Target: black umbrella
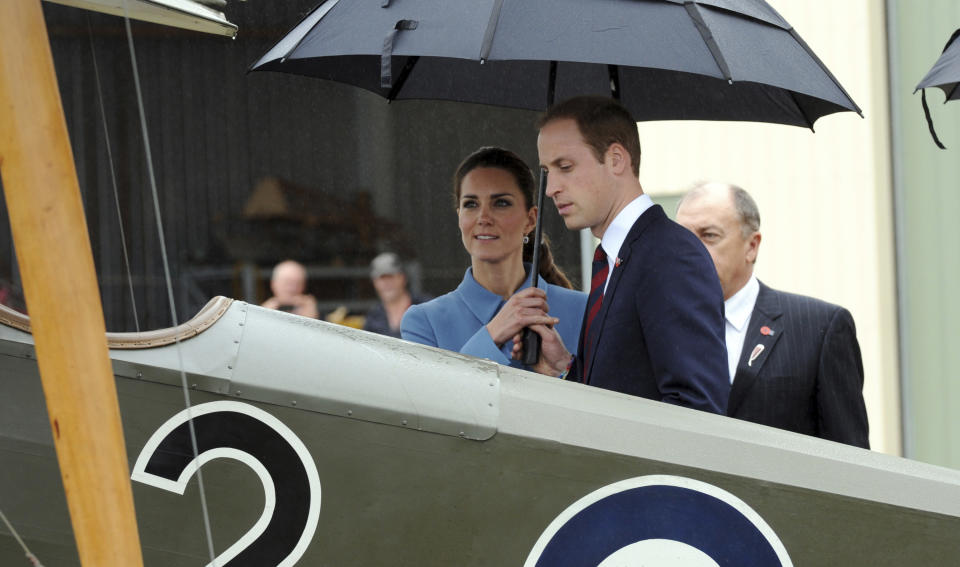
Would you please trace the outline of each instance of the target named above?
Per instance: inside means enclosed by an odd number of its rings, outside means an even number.
[[[415,99],[453,100],[544,111],[555,100],[586,94],[609,95],[619,100],[637,120],[725,120],[765,122],[810,127],[821,116],[847,110],[861,112],[834,77],[787,22],[762,0],[326,0],[309,14],[275,46],[250,67],[252,71],[280,71],[353,84],[392,100]],[[538,220],[533,250],[539,251],[540,224]],[[546,179],[541,173],[540,212]]]
[[[960,34],[959,28],[951,36],[937,61],[916,87],[914,93],[918,90],[930,87],[937,87],[943,90],[945,94],[945,102],[960,99],[960,61],[960,41],[956,41]],[[942,149],[946,149],[938,138],[935,132],[926,99],[924,90],[921,96],[922,104],[930,132],[935,142]]]
[[[435,99],[465,101],[542,111],[553,100],[583,94],[602,94],[615,96],[639,120],[730,120],[766,122],[811,127],[818,117],[845,110],[861,112],[842,87],[786,21],[762,0],[326,0],[250,68],[300,74],[352,84],[392,99]]]

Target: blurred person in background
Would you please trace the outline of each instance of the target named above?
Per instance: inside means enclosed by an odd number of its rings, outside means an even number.
[[[306,268],[301,264],[293,260],[286,260],[277,264],[273,270],[270,285],[273,295],[262,304],[263,307],[288,312],[305,317],[318,318],[317,300],[311,295],[306,293],[307,275]]]
[[[395,253],[384,252],[374,258],[370,266],[370,276],[380,302],[368,311],[363,326],[364,330],[401,339],[401,321],[409,306],[423,303],[431,298],[427,296],[411,293],[409,289],[409,282],[401,260]]]

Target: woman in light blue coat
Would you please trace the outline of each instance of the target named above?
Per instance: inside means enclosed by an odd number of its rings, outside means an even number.
[[[456,204],[462,241],[471,258],[471,267],[467,269],[463,281],[455,290],[428,302],[409,307],[400,325],[403,339],[492,360],[501,364],[524,368],[520,362],[512,359],[513,337],[528,325],[542,324],[555,327],[569,352],[576,352],[587,298],[586,294],[572,290],[569,281],[555,264],[544,237],[540,252],[540,280],[537,288],[531,288],[532,273],[528,262],[533,253],[529,235],[535,227],[537,208],[534,203],[534,178],[528,166],[514,153],[500,148],[486,147],[476,151],[461,163],[454,177]]]

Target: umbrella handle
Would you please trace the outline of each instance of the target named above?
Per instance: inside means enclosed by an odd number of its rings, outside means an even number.
[[[539,267],[542,226],[543,203],[546,189],[547,173],[545,169],[541,168],[537,201],[538,208],[533,243],[531,287],[537,287],[539,279]],[[532,366],[536,364],[539,358],[540,350],[540,336],[533,330],[525,328],[523,332],[523,365]]]

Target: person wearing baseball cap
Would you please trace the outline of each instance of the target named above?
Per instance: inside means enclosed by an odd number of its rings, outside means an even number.
[[[416,294],[412,294],[409,289],[407,276],[400,258],[393,252],[384,252],[374,258],[370,266],[370,276],[380,302],[370,309],[366,315],[363,329],[372,332],[397,338],[401,338],[400,324],[404,314],[410,306],[429,300],[430,298]]]

